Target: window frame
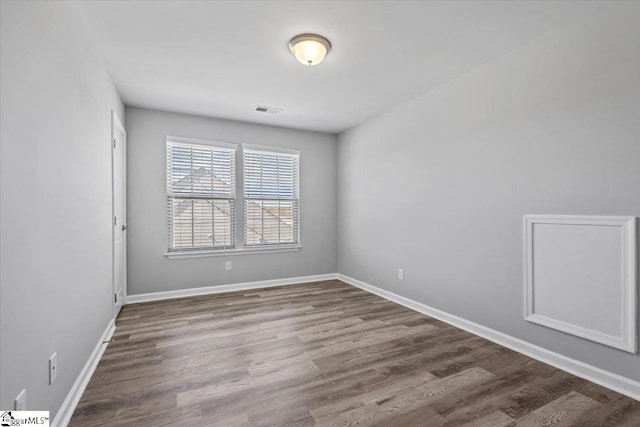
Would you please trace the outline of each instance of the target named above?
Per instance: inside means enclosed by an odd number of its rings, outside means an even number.
[[[301,159],[300,150],[286,148],[251,144],[225,142],[184,137],[166,136],[165,143],[165,158],[166,156],[166,143],[170,142],[215,146],[235,150],[233,194],[235,217],[234,231],[235,235],[235,248],[213,248],[199,249],[169,250],[167,240],[167,248],[165,256],[170,259],[194,258],[266,253],[274,253],[299,251],[302,247],[301,206],[300,163]],[[288,154],[298,156],[298,167],[296,179],[298,192],[297,196],[298,210],[297,216],[298,222],[296,243],[292,243],[245,246],[245,216],[244,207],[245,203],[244,190],[244,149],[259,151]],[[168,162],[165,171],[165,189],[167,185]],[[169,228],[168,208],[165,212],[167,216],[165,222]],[[169,195],[167,190],[167,199]]]
[[[291,149],[280,147],[276,147],[248,144],[243,144],[240,150],[242,174],[242,190],[241,192],[242,204],[237,208],[242,210],[242,236],[238,235],[237,238],[242,240],[242,247],[251,250],[255,249],[260,250],[267,250],[271,248],[280,249],[301,247],[301,222],[300,181],[300,154],[299,150]],[[263,244],[257,245],[250,245],[246,244],[246,231],[247,219],[245,213],[245,187],[244,183],[245,173],[245,167],[244,156],[245,150],[277,154],[284,154],[293,156],[297,156],[297,168],[294,180],[297,194],[295,199],[291,199],[297,201],[297,226],[295,230],[295,241],[291,243]],[[249,198],[249,200],[266,200],[264,199],[255,199]]]
[[[200,253],[208,251],[225,251],[235,249],[237,241],[237,214],[235,210],[237,207],[237,159],[238,145],[216,141],[170,136],[165,137],[165,154],[166,158],[165,179],[167,206],[167,228],[168,238],[166,255],[170,256],[194,253]],[[190,145],[210,147],[233,152],[233,158],[231,173],[231,186],[230,197],[189,197],[186,193],[184,199],[221,200],[229,200],[233,210],[233,216],[231,216],[231,238],[229,246],[196,248],[188,248],[174,249],[170,247],[171,240],[171,233],[175,225],[170,222],[169,203],[171,199],[177,196],[170,191],[170,180],[169,173],[171,162],[168,156],[169,146],[172,143],[178,145]]]

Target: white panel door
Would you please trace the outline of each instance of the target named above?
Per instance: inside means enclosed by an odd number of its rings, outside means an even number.
[[[112,174],[113,196],[113,216],[112,220],[113,230],[113,288],[114,318],[117,316],[124,303],[126,292],[126,280],[127,276],[126,261],[126,144],[126,131],[114,111],[112,114]]]

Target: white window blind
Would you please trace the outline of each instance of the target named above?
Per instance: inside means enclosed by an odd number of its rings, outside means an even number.
[[[299,154],[253,149],[245,149],[243,153],[244,189],[244,214],[245,246],[253,246],[299,244],[299,185],[298,181],[299,171]]]
[[[167,195],[168,217],[168,251],[184,251],[204,249],[235,248],[235,149],[228,146],[200,143],[187,143],[167,138]]]

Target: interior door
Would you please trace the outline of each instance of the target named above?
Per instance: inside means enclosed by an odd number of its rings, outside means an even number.
[[[125,301],[127,272],[126,265],[126,232],[127,228],[126,223],[126,132],[115,112],[112,112],[112,178],[113,200],[113,214],[112,218],[113,234],[113,298],[114,308],[113,315],[116,318]]]

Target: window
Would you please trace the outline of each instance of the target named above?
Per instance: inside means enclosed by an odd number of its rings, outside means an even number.
[[[166,146],[167,152],[167,191],[169,252],[209,249],[235,248],[235,146],[226,144],[180,138],[168,137]]]
[[[257,246],[299,244],[299,215],[298,184],[299,154],[290,152],[272,151],[265,149],[245,148],[243,152],[244,204],[244,247]]]
[[[167,173],[168,248],[167,257],[172,258],[182,258],[263,251],[290,251],[299,249],[299,155],[297,151],[246,145],[238,145],[176,137],[166,137]],[[236,173],[240,174],[243,191],[236,195]]]

